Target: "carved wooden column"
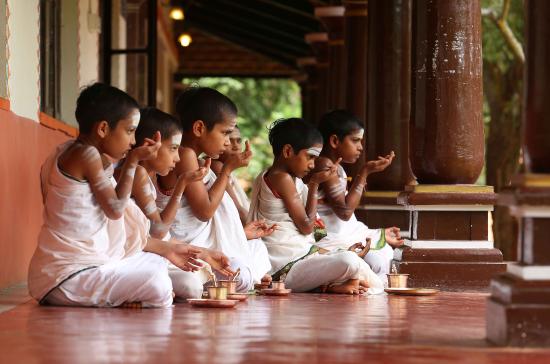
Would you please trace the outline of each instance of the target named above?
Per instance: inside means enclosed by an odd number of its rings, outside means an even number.
[[[526,64],[524,90],[524,104],[522,140],[526,171],[516,177],[511,188],[502,192],[499,198],[499,204],[509,206],[511,214],[517,217],[519,224],[518,247],[519,262],[508,265],[508,272],[497,276],[491,283],[491,295],[488,301],[487,312],[487,334],[490,341],[499,345],[524,346],[550,346],[550,101],[550,74],[548,67],[550,60],[550,2],[543,0],[528,0],[526,4]]]
[[[355,115],[362,121],[366,122],[367,118],[367,53],[368,39],[367,0],[344,0],[345,12],[345,33],[347,52],[347,75],[346,79],[347,83],[346,102],[347,109]]]
[[[346,108],[346,77],[347,79],[346,49],[344,35],[345,26],[344,17],[345,8],[342,6],[323,6],[315,8],[315,14],[327,28],[329,52],[329,80],[328,109]]]
[[[302,118],[313,123],[317,123],[319,118],[317,114],[317,96],[318,90],[317,67],[317,60],[313,57],[305,57],[297,59],[297,65],[303,72],[303,78],[298,79],[302,92]]]
[[[365,124],[363,126],[366,130],[367,110],[367,53],[368,37],[367,0],[347,0],[343,2],[345,9],[344,15],[345,33],[345,46],[347,54],[346,99],[346,109],[355,115]],[[344,166],[348,175],[355,176],[358,172],[364,163],[364,153],[355,164],[345,164]]]
[[[329,104],[328,100],[329,96],[329,74],[328,51],[328,34],[323,32],[318,33],[309,33],[305,35],[305,40],[312,48],[315,55],[316,64],[315,62],[316,72],[315,70],[317,88],[315,106],[311,106],[316,111],[313,113],[314,120],[311,120],[314,124],[318,124],[320,116],[329,110]]]
[[[397,203],[397,198],[407,185],[416,183],[410,169],[409,156],[409,139],[411,56],[411,0],[395,0],[377,1],[369,1],[369,36],[368,59],[368,90],[367,94],[368,106],[366,141],[367,158],[371,160],[380,155],[387,155],[391,150],[395,151],[397,157],[386,171],[369,176],[368,189],[363,200],[364,204],[358,211],[358,216],[366,222],[369,227],[386,227],[390,224],[400,227],[404,236],[410,237],[411,218],[412,214],[406,207]]]
[[[409,273],[412,285],[417,286],[463,287],[468,288],[487,287],[493,275],[506,269],[500,251],[493,248],[493,242],[488,241],[488,212],[492,210],[496,197],[491,186],[474,185],[484,164],[484,138],[482,116],[482,96],[481,19],[480,0],[417,0],[413,2],[412,91],[412,103],[410,131],[410,157],[412,170],[418,181],[418,185],[405,187],[405,192],[398,197],[398,202],[411,212],[410,240],[401,255],[396,255],[400,272]]]

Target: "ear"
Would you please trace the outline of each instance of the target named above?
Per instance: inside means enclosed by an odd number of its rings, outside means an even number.
[[[207,128],[205,124],[202,120],[195,120],[192,127],[192,132],[195,137],[200,137],[207,132]]]
[[[108,122],[104,120],[103,120],[99,122],[96,127],[96,131],[99,137],[104,138],[109,134],[110,130]]]
[[[288,158],[294,156],[294,151],[291,145],[289,144],[285,144],[283,147],[282,151],[282,155],[284,158]]]
[[[336,149],[340,143],[340,141],[337,135],[334,134],[329,137],[329,144],[331,148]]]

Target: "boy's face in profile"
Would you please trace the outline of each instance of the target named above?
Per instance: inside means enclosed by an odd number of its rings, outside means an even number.
[[[364,129],[359,129],[352,132],[341,139],[338,140],[338,144],[336,150],[338,157],[342,158],[342,162],[347,163],[354,163],[358,160],[361,155],[363,151],[363,145],[362,145],[364,134]]]
[[[162,140],[161,145],[156,158],[150,161],[147,161],[148,165],[158,174],[162,176],[166,176],[170,171],[174,169],[176,164],[180,159],[178,150],[181,143],[182,138],[182,134],[178,132],[170,137]]]
[[[230,145],[230,136],[235,129],[236,123],[236,115],[224,114],[224,119],[222,122],[216,123],[212,129],[205,132],[201,137],[201,147],[203,152],[210,157],[214,159],[219,158]]]
[[[108,155],[115,160],[119,160],[125,157],[130,150],[135,144],[135,132],[139,123],[140,114],[138,109],[133,109],[126,118],[120,120],[114,129],[107,128],[107,129],[101,143],[102,152]]]
[[[220,160],[223,162],[228,155],[235,154],[242,152],[242,140],[240,130],[236,127],[231,134],[229,136],[230,145],[229,146],[223,153],[220,157]]]
[[[308,148],[300,150],[296,155],[293,150],[287,159],[287,164],[289,168],[291,173],[298,178],[302,178],[309,174],[313,169],[315,165],[315,161],[320,154],[323,146],[322,144],[315,144]],[[290,145],[287,146],[292,149]]]

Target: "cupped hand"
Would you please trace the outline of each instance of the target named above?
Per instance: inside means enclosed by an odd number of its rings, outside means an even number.
[[[276,223],[270,226],[262,220],[258,220],[247,223],[244,228],[247,239],[250,240],[260,238],[271,235],[277,228]]]
[[[169,246],[168,251],[165,257],[167,259],[176,266],[182,270],[191,272],[199,270],[204,265],[198,260],[201,253],[201,248],[194,247],[188,244],[176,243],[170,243]]]
[[[309,177],[309,182],[320,184],[328,180],[333,177],[337,174],[338,167],[342,159],[340,157],[336,162],[332,164],[328,164],[324,169],[317,171],[311,173]]]
[[[239,168],[243,167],[248,166],[253,154],[251,150],[250,144],[248,140],[245,143],[245,149],[241,152],[228,155],[225,161],[224,165],[232,171]]]
[[[159,131],[154,134],[153,139],[145,138],[142,145],[133,149],[129,154],[133,158],[137,161],[147,160],[156,158],[159,150],[161,146],[161,135]]]
[[[366,162],[364,167],[368,175],[369,174],[379,172],[380,172],[386,169],[392,162],[395,157],[395,153],[392,151],[391,153],[385,156],[380,156],[375,160],[370,161]]]
[[[391,227],[384,229],[384,230],[386,242],[395,248],[400,247],[404,245],[404,238],[401,237],[400,233],[400,229],[397,227]]]

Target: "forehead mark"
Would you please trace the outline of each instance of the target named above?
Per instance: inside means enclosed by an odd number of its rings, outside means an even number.
[[[362,128],[352,133],[351,135],[358,138],[362,139],[364,136],[364,129]]]
[[[178,134],[172,136],[171,140],[173,145],[180,145],[182,140],[182,134],[178,133]]]
[[[133,127],[138,127],[140,119],[140,113],[141,112],[137,111],[133,113],[132,113],[130,117],[131,122]]]
[[[306,150],[306,152],[308,155],[318,157],[320,154],[322,150],[322,148],[318,147],[311,147]]]

